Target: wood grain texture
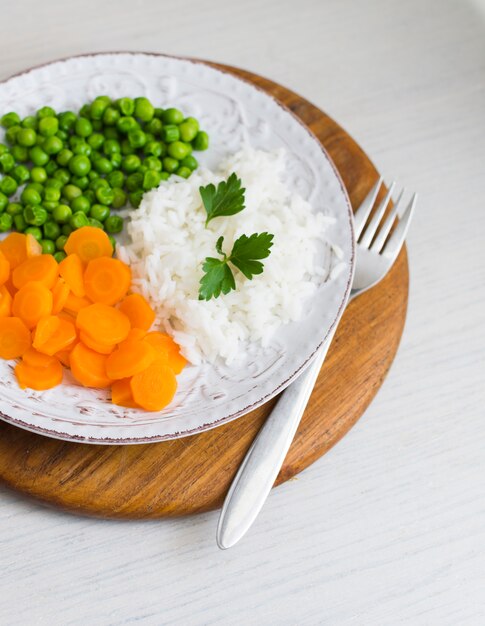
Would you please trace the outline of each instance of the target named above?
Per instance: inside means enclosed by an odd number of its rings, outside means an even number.
[[[246,452],[274,404],[274,400],[243,417],[219,428],[192,437],[155,444],[128,446],[95,446],[51,440],[2,423],[0,427],[0,478],[7,485],[50,504],[79,513],[104,517],[149,518],[185,515],[210,510],[219,507]],[[350,304],[344,315],[293,444],[277,479],[278,484],[290,479],[320,457],[346,433],[363,413],[380,387],[396,353],[405,320],[408,291],[407,253],[403,251],[393,269],[382,283]],[[315,133],[332,157],[342,177],[354,207],[358,206],[377,177],[375,168],[362,150],[342,128],[320,110],[298,95],[275,83],[249,72],[214,64],[250,81],[274,96],[288,107]]]

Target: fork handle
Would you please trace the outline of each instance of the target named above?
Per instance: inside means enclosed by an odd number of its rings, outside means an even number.
[[[296,432],[333,338],[333,332],[320,349],[312,362],[304,372],[285,390],[252,444],[233,481],[224,503],[220,516],[216,536],[218,545],[222,550],[233,546],[244,536],[255,520],[273,486]]]

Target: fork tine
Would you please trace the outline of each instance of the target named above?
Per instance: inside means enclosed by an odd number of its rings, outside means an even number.
[[[399,209],[400,204],[402,200],[404,193],[404,187],[388,216],[381,227],[377,235],[373,244],[371,245],[370,250],[374,252],[379,253],[383,247],[394,222]]]
[[[367,227],[364,229],[361,241],[358,242],[365,248],[369,248],[387,207],[391,198],[395,186],[395,182],[392,182],[384,198],[379,205]]]
[[[388,258],[394,259],[400,251],[406,236],[413,214],[417,199],[417,194],[415,193],[411,199],[395,230],[385,246],[382,254]]]
[[[354,215],[355,236],[357,241],[358,240],[373,206],[382,182],[382,177],[379,178],[357,210]]]

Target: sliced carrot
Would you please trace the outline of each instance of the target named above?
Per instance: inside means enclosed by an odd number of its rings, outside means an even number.
[[[70,234],[64,248],[66,255],[77,254],[83,263],[87,263],[93,259],[101,257],[111,257],[113,253],[113,248],[107,234],[102,230],[98,228],[90,226],[85,226],[74,231]]]
[[[108,376],[106,372],[106,364],[107,356],[98,353],[88,348],[82,343],[78,343],[72,351],[70,355],[70,363],[71,371],[75,379],[84,386],[102,388],[108,387],[112,381]]]
[[[112,402],[117,405],[122,406],[129,408],[135,408],[139,407],[135,402],[133,398],[131,387],[131,378],[125,378],[113,382],[111,390],[112,392]]]
[[[10,264],[5,255],[1,252],[0,253],[0,285],[2,285],[9,279],[10,273]]]
[[[101,257],[90,261],[84,274],[84,282],[86,294],[93,302],[98,302],[109,305],[114,305],[125,296],[130,286],[131,280],[131,272],[130,268],[119,260],[113,258]]]
[[[34,281],[41,283],[49,289],[53,287],[58,277],[59,267],[57,262],[53,256],[49,254],[44,254],[27,259],[13,270],[12,276],[14,285],[18,290],[29,282]]]
[[[112,353],[116,346],[116,344],[106,344],[99,342],[95,341],[90,335],[81,330],[79,339],[80,338],[81,342],[91,349],[99,353],[108,355]]]
[[[146,332],[143,330],[139,328],[132,328],[123,342],[120,342],[120,346],[126,342],[133,341],[138,341],[142,340],[146,336]]]
[[[175,374],[179,374],[187,364],[189,362],[181,355],[179,347],[172,338],[168,334],[155,331],[149,333],[145,336],[145,340],[157,350],[160,355],[166,355],[167,362]]]
[[[74,295],[74,293],[70,292],[67,297],[64,305],[64,309],[69,312],[75,315],[84,308],[89,306],[93,303],[85,297],[79,297]]]
[[[156,359],[157,354],[154,348],[150,345],[143,341],[126,341],[119,347],[108,357],[106,365],[108,376],[113,379],[120,379],[130,377],[143,371]]]
[[[57,314],[61,312],[65,305],[69,295],[70,291],[69,287],[66,283],[63,278],[59,277],[56,282],[52,289],[53,299],[53,308],[52,310],[53,314]]]
[[[0,241],[0,250],[6,258],[10,265],[11,270],[15,268],[26,260],[27,258],[41,254],[42,248],[32,235],[26,235],[14,232],[9,234],[6,238]]]
[[[48,318],[44,318],[40,320],[37,326],[34,337],[33,346],[40,352],[52,356],[61,351],[66,350],[75,343],[77,336],[76,328],[74,323],[63,318],[55,316]],[[57,320],[56,324],[53,320]]]
[[[116,344],[121,342],[127,337],[130,330],[130,323],[128,317],[118,310],[112,307],[100,303],[96,303],[82,309],[78,314],[76,322],[78,328],[86,333],[96,342],[107,344]]]
[[[29,328],[33,328],[42,317],[48,316],[52,313],[53,298],[52,293],[43,285],[37,282],[31,282],[21,288],[15,295],[13,301],[12,311],[14,315],[21,318]]]
[[[130,320],[132,328],[138,328],[147,331],[149,330],[155,319],[155,313],[146,299],[141,294],[135,293],[125,297],[119,308]]]
[[[31,346],[31,334],[23,321],[16,317],[5,317],[0,319],[0,358],[7,359],[13,359],[22,356]]]
[[[46,366],[38,367],[31,365],[24,361],[18,364],[15,368],[15,374],[21,388],[29,387],[35,390],[45,390],[56,386],[62,382],[63,374],[62,366],[57,359],[53,359],[52,363]]]
[[[134,401],[143,408],[150,411],[159,411],[171,402],[175,394],[177,387],[175,375],[171,369],[166,364],[165,359],[156,359],[149,367],[142,372],[135,375],[131,380],[130,386],[132,390]]]
[[[0,317],[6,317],[11,315],[12,301],[12,297],[9,292],[5,285],[1,285],[0,288]]]
[[[65,367],[70,368],[70,351],[64,350],[59,352],[54,356],[65,366]]]
[[[40,368],[49,366],[57,360],[56,357],[47,355],[40,352],[31,347],[23,354],[22,359],[24,363],[31,366]]]
[[[85,297],[84,279],[83,276],[84,268],[80,257],[75,253],[73,253],[60,262],[58,266],[60,275],[65,281],[75,296],[80,297]]]

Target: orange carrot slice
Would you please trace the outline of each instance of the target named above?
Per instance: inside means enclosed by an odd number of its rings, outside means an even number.
[[[69,292],[64,305],[64,309],[69,312],[75,315],[84,308],[89,306],[93,303],[85,297],[81,297],[75,296],[73,292]]]
[[[137,374],[132,378],[130,383],[134,400],[138,405],[147,410],[152,411],[159,411],[171,402],[175,394],[177,387],[175,375],[163,359],[156,359],[149,367],[142,372]]]
[[[106,344],[99,342],[95,341],[90,335],[81,330],[79,339],[80,338],[81,342],[91,349],[99,353],[108,355],[112,353],[116,346],[116,344]]]
[[[114,381],[112,385],[112,402],[117,405],[122,406],[129,408],[139,408],[135,402],[133,398],[131,387],[131,378],[127,378]]]
[[[4,285],[5,282],[9,279],[10,273],[10,264],[5,255],[1,252],[0,253],[0,285]]]
[[[84,284],[87,297],[94,302],[98,302],[109,305],[114,305],[125,296],[130,286],[131,280],[131,273],[130,268],[119,260],[112,258],[102,257],[97,259],[92,260],[88,265],[84,275]]]
[[[0,319],[0,358],[7,359],[13,359],[22,356],[31,346],[31,334],[27,327],[21,319],[14,317],[5,317]]]
[[[84,281],[83,274],[84,270],[82,262],[79,256],[75,253],[73,253],[60,262],[58,266],[60,275],[65,281],[75,296],[80,297],[84,297],[85,295]]]
[[[142,341],[125,341],[108,357],[106,365],[108,376],[113,379],[120,379],[130,377],[143,371],[155,360],[157,355],[155,349],[149,344]]]
[[[113,248],[107,234],[101,229],[89,226],[85,226],[76,230],[70,234],[64,248],[66,255],[77,254],[83,263],[87,263],[93,259],[101,257],[111,257],[113,252]]]
[[[15,295],[13,300],[12,311],[14,315],[20,318],[24,321],[28,328],[33,328],[41,318],[50,315],[52,311],[53,299],[52,293],[43,284],[36,282],[31,282],[21,288]]]
[[[11,270],[15,268],[22,263],[28,258],[33,256],[40,255],[42,251],[40,244],[36,241],[32,235],[26,235],[19,233],[10,233],[7,237],[0,242],[0,250],[6,258],[10,265]]]
[[[9,292],[5,285],[1,285],[0,288],[0,317],[6,317],[11,315],[12,301],[12,297]]]
[[[62,365],[55,358],[48,366],[36,367],[27,363],[24,361],[18,364],[15,369],[15,374],[21,388],[29,387],[35,390],[45,390],[56,386],[62,382],[63,374]]]
[[[143,330],[139,328],[132,328],[123,342],[120,342],[120,345],[122,345],[126,342],[134,341],[138,341],[142,340],[146,336],[146,332]]]
[[[58,277],[58,264],[52,255],[44,254],[27,259],[13,270],[13,284],[18,290],[29,282],[34,281],[39,282],[49,289],[53,287]]]
[[[48,341],[58,329],[60,325],[60,318],[57,316],[50,315],[41,318],[38,322],[34,331],[33,347],[38,350],[38,346],[42,345]]]
[[[57,352],[55,356],[65,367],[70,368],[70,351],[66,350],[62,350],[64,351]]]
[[[186,359],[180,354],[179,346],[175,342],[168,334],[155,331],[148,333],[145,337],[145,341],[149,343],[157,350],[160,355],[165,355],[168,364],[174,372],[175,374],[179,374],[188,363]]]
[[[40,352],[52,356],[61,351],[66,350],[75,343],[77,336],[76,328],[73,322],[57,316],[52,316],[40,319],[34,335],[33,346]]]
[[[94,341],[105,344],[116,344],[121,342],[127,337],[130,330],[130,323],[128,317],[118,310],[112,307],[100,303],[96,303],[84,308],[79,311],[76,322],[78,328],[88,334]]]
[[[132,328],[140,329],[148,331],[155,319],[155,313],[146,299],[140,294],[135,293],[125,297],[119,308],[130,320]]]
[[[44,354],[38,351],[31,347],[23,354],[22,359],[24,363],[33,367],[41,368],[50,366],[57,360],[55,357]]]
[[[71,371],[75,379],[84,386],[102,388],[108,387],[112,381],[108,376],[106,372],[106,364],[107,356],[98,353],[88,348],[82,343],[78,343],[72,351],[70,355],[70,363]]]
[[[61,312],[65,305],[67,301],[70,291],[69,287],[64,280],[64,279],[59,277],[56,282],[52,289],[53,299],[53,306],[52,313],[57,314]]]

